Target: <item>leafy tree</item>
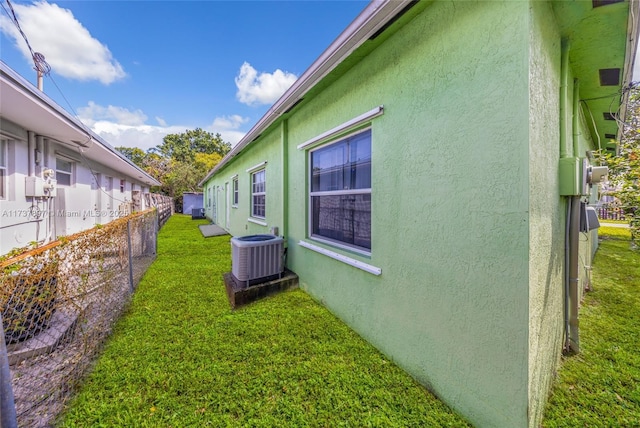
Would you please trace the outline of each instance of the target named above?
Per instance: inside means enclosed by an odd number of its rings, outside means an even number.
[[[608,153],[599,153],[599,159],[609,167],[608,179],[613,190],[608,193],[614,195],[629,222],[632,236],[632,247],[637,249],[640,242],[640,113],[640,89],[632,85],[627,108],[627,118],[622,129],[622,136],[619,142],[619,155]]]
[[[140,167],[144,168],[144,164],[147,153],[142,150],[143,149],[137,148],[131,148],[120,146],[115,149],[121,152],[121,153],[135,164]]]
[[[169,134],[163,138],[163,143],[156,149],[164,156],[181,162],[194,161],[197,153],[213,154],[214,153],[224,156],[231,148],[230,144],[223,141],[220,134],[215,134],[205,131],[200,128],[193,130],[187,130],[183,133],[179,134]]]
[[[117,149],[133,162],[163,184],[151,190],[171,196],[174,200],[177,208],[181,206],[183,192],[196,192],[200,190],[198,184],[205,176],[222,158],[231,148],[230,144],[222,140],[220,134],[214,134],[198,128],[179,134],[169,134],[163,139],[163,143],[145,152],[138,148],[117,147]]]

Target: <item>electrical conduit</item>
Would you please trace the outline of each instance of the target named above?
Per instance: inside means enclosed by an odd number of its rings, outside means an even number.
[[[565,341],[564,349],[568,352],[579,352],[578,311],[578,291],[579,277],[578,272],[579,252],[580,195],[573,195],[568,197],[565,230],[565,244],[564,307]],[[567,158],[571,156],[577,156],[579,151],[578,121],[579,93],[577,80],[574,83],[572,110],[572,146],[570,151],[568,139],[568,129],[567,106],[569,99],[569,59],[570,43],[569,39],[563,39],[561,47],[561,66],[560,105],[560,158]]]

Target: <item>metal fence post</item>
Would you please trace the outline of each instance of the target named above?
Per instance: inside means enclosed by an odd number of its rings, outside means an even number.
[[[13,428],[17,427],[17,419],[15,407],[14,396],[11,381],[11,376],[9,367],[8,356],[5,340],[4,330],[2,318],[2,314],[0,312],[0,398],[0,428]]]
[[[131,230],[131,218],[127,222],[127,238],[128,250],[129,272],[129,280],[131,293],[135,292],[134,291],[133,267],[132,249]]]

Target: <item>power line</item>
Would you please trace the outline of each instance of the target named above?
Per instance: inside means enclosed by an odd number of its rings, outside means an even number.
[[[10,0],[5,0],[10,10],[10,13],[2,4],[2,8],[9,17],[16,27],[24,40],[28,48],[34,63],[34,70],[43,75],[49,75],[51,68],[49,64],[45,60],[44,55],[38,52],[34,52],[26,35],[22,29],[12,4]]]
[[[34,70],[41,75],[49,77],[65,101],[75,117],[87,133],[87,142],[93,143],[93,139],[89,128],[80,118],[71,105],[69,101],[61,89],[51,75],[51,66],[46,62],[43,54],[34,51],[26,35],[22,29],[12,4],[10,0],[5,0],[10,10],[9,12],[1,2],[0,5],[6,14],[7,14],[18,30],[25,42],[28,48],[34,63]],[[81,148],[77,147],[78,152],[82,159],[82,161],[87,167],[96,182],[97,187],[100,191],[108,196],[112,200],[127,204],[128,201],[120,199],[106,192],[100,185],[98,177],[98,173],[95,172],[87,158],[84,155]]]

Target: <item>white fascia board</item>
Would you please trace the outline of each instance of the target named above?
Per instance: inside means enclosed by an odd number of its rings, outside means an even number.
[[[99,164],[103,164],[140,182],[150,185],[161,185],[158,181],[131,161],[92,131],[81,121],[67,112],[44,93],[30,83],[0,60],[0,77],[4,83],[8,85],[22,96],[31,101],[33,108],[39,109],[46,117],[53,118],[59,131],[63,128],[73,129],[83,141],[73,140],[63,141],[56,136],[56,129],[49,129],[45,134],[41,130],[36,132],[44,137],[75,148],[79,151],[81,156]],[[110,158],[111,163],[104,163],[105,155]]]
[[[269,109],[265,114],[231,150],[205,177],[200,184],[201,185],[231,160],[235,156],[258,137],[262,132],[297,102],[312,88],[390,20],[411,3],[411,0],[373,0],[338,37]]]

